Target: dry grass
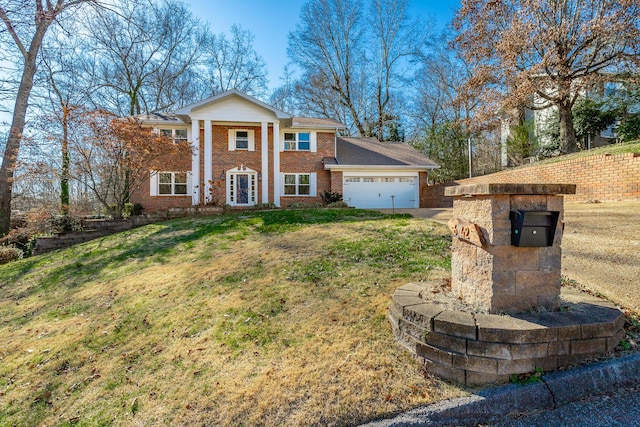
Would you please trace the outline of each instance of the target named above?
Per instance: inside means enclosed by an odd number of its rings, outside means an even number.
[[[551,164],[566,161],[583,158],[600,155],[612,155],[630,153],[640,153],[640,141],[632,141],[630,142],[613,144],[588,150],[583,150],[578,152],[545,159],[535,163],[536,165]]]
[[[386,316],[392,290],[409,281],[433,279],[448,275],[450,237],[445,227],[425,220],[353,210],[326,211],[282,211],[179,220],[147,227],[0,267],[0,359],[0,425],[352,425],[434,401],[462,395],[465,391],[422,373],[419,365],[394,343]]]

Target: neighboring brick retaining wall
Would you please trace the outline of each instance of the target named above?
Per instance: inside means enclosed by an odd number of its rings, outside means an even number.
[[[565,311],[532,313],[509,316],[455,311],[443,304],[425,301],[420,294],[425,288],[424,284],[412,283],[396,289],[389,313],[392,328],[400,343],[424,362],[427,372],[464,384],[478,385],[509,382],[511,375],[531,373],[537,368],[548,372],[611,353],[624,336],[624,314],[613,305],[593,297],[568,289],[564,292],[573,302]]]
[[[525,166],[507,170],[488,175],[426,187],[422,191],[422,199],[427,207],[435,208],[452,207],[452,198],[444,196],[444,188],[452,186],[487,183],[560,183],[577,184],[577,191],[575,195],[567,196],[565,200],[581,202],[594,201],[640,200],[640,153],[626,153],[613,155],[606,154],[563,161],[550,164]]]
[[[191,208],[173,208],[166,211],[159,212],[132,217],[125,220],[91,220],[83,221],[83,225],[84,230],[56,236],[38,237],[36,243],[33,254],[37,255],[64,248],[108,235],[128,230],[145,225],[180,217],[200,215],[212,215],[222,213],[222,208],[218,207],[193,207]]]

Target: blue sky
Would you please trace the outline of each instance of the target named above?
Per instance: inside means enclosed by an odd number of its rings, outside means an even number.
[[[255,35],[254,46],[255,50],[263,57],[268,67],[270,88],[275,88],[281,84],[279,79],[288,60],[286,54],[287,36],[290,31],[294,30],[298,20],[301,7],[308,0],[187,0],[194,15],[203,21],[209,21],[212,31],[216,34],[223,32],[227,34],[232,24],[239,24],[245,29],[249,30]],[[415,17],[434,18],[439,26],[443,27],[450,21],[460,4],[460,0],[409,0],[410,6],[410,16]]]

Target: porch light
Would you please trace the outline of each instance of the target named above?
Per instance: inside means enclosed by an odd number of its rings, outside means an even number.
[[[221,181],[222,180],[225,180],[225,172],[223,171],[220,176]]]
[[[262,177],[261,172],[258,172],[257,176],[258,180],[262,180]]]

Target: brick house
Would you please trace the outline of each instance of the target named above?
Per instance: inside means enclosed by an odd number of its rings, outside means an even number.
[[[185,159],[179,170],[152,171],[148,182],[132,194],[132,202],[139,203],[148,211],[208,204],[247,207],[268,202],[284,207],[296,202],[312,203],[321,201],[320,195],[327,191],[340,193],[351,206],[367,208],[407,207],[416,208],[421,206],[420,197],[422,187],[426,185],[428,172],[438,166],[413,148],[403,143],[382,143],[370,138],[341,138],[337,133],[346,127],[337,121],[328,119],[294,117],[236,90],[231,90],[178,109],[174,114],[148,114],[140,117],[143,123],[178,141],[191,141],[193,152],[192,159]]]

